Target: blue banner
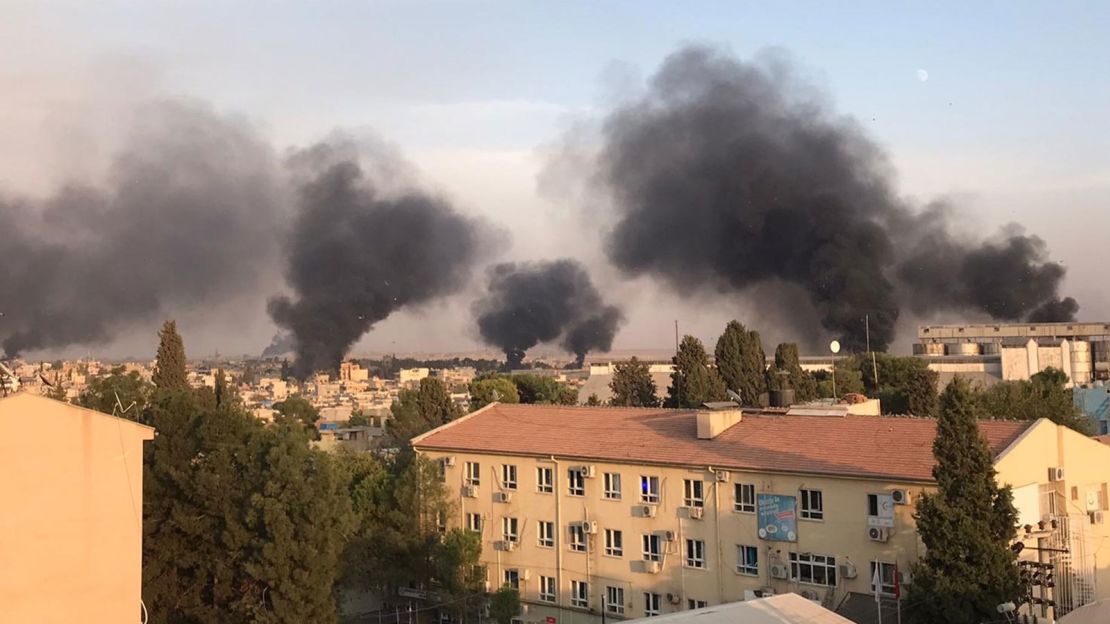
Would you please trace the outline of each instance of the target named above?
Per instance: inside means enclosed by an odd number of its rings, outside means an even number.
[[[797,541],[797,529],[796,496],[759,493],[757,497],[758,534],[760,538],[771,541],[784,541],[793,542]]]

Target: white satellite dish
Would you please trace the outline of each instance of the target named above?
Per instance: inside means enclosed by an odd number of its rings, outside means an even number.
[[[831,341],[829,346],[830,350],[833,354],[838,354],[842,348],[838,340]]]

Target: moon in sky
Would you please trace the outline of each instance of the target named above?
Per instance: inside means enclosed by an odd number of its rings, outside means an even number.
[[[920,82],[924,82],[928,80],[929,76],[928,72],[924,69],[919,69],[915,72],[917,77]]]

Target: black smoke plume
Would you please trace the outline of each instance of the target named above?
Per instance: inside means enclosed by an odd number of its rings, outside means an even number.
[[[683,292],[702,290],[741,292],[759,283],[789,282],[804,288],[827,330],[839,335],[850,349],[864,348],[864,315],[870,316],[871,343],[884,350],[891,339],[904,300],[922,301],[921,307],[982,312],[1001,319],[1019,319],[1056,297],[1064,269],[1045,261],[1042,241],[1015,233],[1007,242],[964,245],[953,240],[943,227],[927,228],[935,246],[917,243],[918,221],[924,218],[897,196],[886,157],[853,120],[833,114],[816,89],[797,80],[786,60],[771,55],[749,64],[708,47],[687,47],[668,57],[652,79],[645,95],[612,111],[605,120],[598,178],[613,199],[617,220],[607,239],[607,255],[626,275],[653,275]],[[1067,314],[1072,308],[1056,305],[1053,314]],[[785,321],[798,328],[804,315]],[[944,273],[933,273],[934,265],[948,268]]]
[[[292,333],[297,348],[293,373],[301,379],[314,371],[334,371],[352,344],[374,325],[402,307],[416,305],[459,291],[466,283],[473,267],[494,238],[485,223],[464,216],[446,201],[414,188],[395,191],[385,187],[397,180],[375,181],[349,145],[323,143],[293,156],[291,165],[303,179],[298,191],[299,212],[289,237],[287,279],[296,296],[272,298],[268,309],[275,322]],[[375,154],[374,170],[392,171],[402,168],[387,154]]]
[[[623,315],[617,307],[606,304],[583,266],[576,261],[563,259],[555,261],[522,264],[506,263],[497,265],[490,269],[487,294],[473,305],[481,337],[488,343],[501,348],[506,354],[509,369],[519,368],[527,350],[540,343],[559,341],[563,348],[576,355],[578,366],[582,366],[588,350],[609,350],[616,332],[623,320]]]
[[[131,324],[211,307],[247,293],[275,260],[275,232],[281,217],[278,172],[271,149],[243,122],[217,115],[201,107],[177,103],[165,103],[140,109],[131,135],[113,162],[105,184],[100,186],[70,185],[43,201],[0,198],[0,333],[8,357],[30,350],[106,342]]]

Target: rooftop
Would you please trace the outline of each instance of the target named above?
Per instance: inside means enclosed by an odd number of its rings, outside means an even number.
[[[782,416],[744,412],[742,420],[712,439],[697,439],[696,411],[644,408],[573,407],[541,405],[494,404],[414,439],[420,450],[449,450],[478,453],[565,457],[587,460],[664,465],[707,466],[725,469],[830,475],[926,482],[931,481],[936,420],[919,418],[860,416]],[[1026,421],[984,421],[979,425],[996,457],[1034,423]]]

